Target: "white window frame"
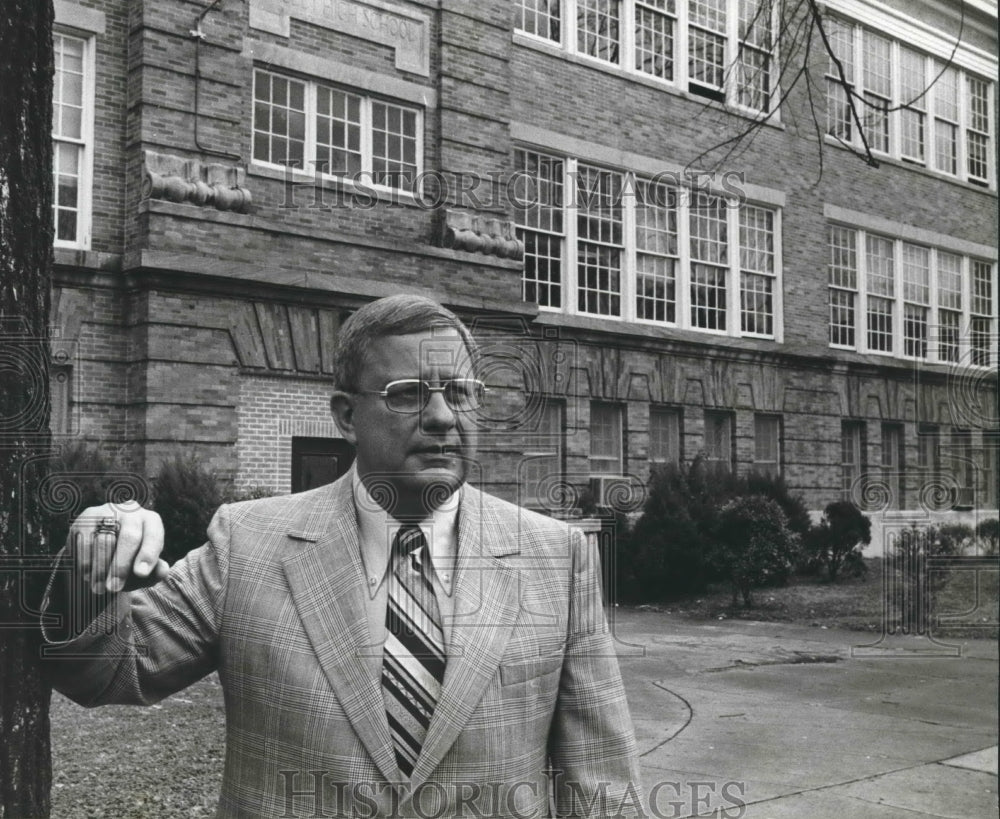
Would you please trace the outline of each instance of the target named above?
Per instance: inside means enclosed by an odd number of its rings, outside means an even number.
[[[725,40],[722,70],[723,80],[720,97],[711,93],[708,85],[704,91],[694,90],[689,74],[691,31],[696,27],[691,21],[689,3],[695,0],[677,0],[672,14],[656,9],[656,0],[609,0],[617,5],[619,32],[617,60],[612,61],[588,54],[578,45],[578,8],[580,3],[593,3],[599,0],[554,0],[559,13],[559,38],[545,36],[519,27],[523,14],[524,3],[535,5],[528,0],[519,0],[514,16],[514,28],[517,36],[552,47],[603,68],[619,71],[676,89],[697,99],[721,102],[729,108],[775,122],[779,121],[778,49],[775,32],[779,30],[779,2],[771,4],[770,35],[770,49],[751,44],[749,48],[754,51],[768,53],[770,78],[767,109],[757,108],[741,103],[741,76],[740,47],[746,42],[739,37],[739,3],[725,0],[725,31],[718,32]],[[669,80],[635,67],[637,46],[636,27],[636,4],[673,19],[673,78]]]
[[[53,191],[53,247],[89,250],[92,244],[94,136],[94,123],[96,103],[95,68],[96,37],[91,33],[80,31],[69,27],[56,25],[52,38],[68,38],[82,43],[82,64],[83,72],[81,94],[82,103],[81,118],[81,134],[79,138],[57,136],[53,130],[53,175],[56,169],[58,144],[69,144],[78,146],[78,172],[76,236],[73,240],[57,239],[58,221],[55,209],[56,191]],[[58,185],[58,181],[54,176],[53,185]]]
[[[692,272],[691,215],[707,192],[663,183],[673,194],[672,204],[676,210],[676,254],[674,258],[674,320],[640,318],[637,306],[638,271],[637,256],[645,252],[637,246],[637,185],[656,180],[652,177],[610,167],[600,163],[580,160],[535,147],[515,146],[515,168],[521,168],[520,153],[534,154],[550,160],[561,161],[563,166],[562,195],[563,207],[562,232],[544,231],[526,223],[521,213],[515,216],[519,238],[524,239],[527,232],[559,236],[561,307],[539,304],[540,310],[612,321],[675,328],[714,335],[764,339],[779,342],[783,341],[782,208],[767,203],[741,202],[726,197],[725,220],[728,253],[726,262],[717,266],[725,269],[725,325],[717,329],[697,326],[692,318],[691,301]],[[620,312],[616,316],[580,310],[579,293],[578,180],[581,166],[621,175],[621,218],[623,246],[620,256]],[[741,270],[741,212],[744,205],[771,213],[771,271]],[[766,276],[771,282],[771,318],[773,333],[742,331],[741,281],[743,273]],[[722,193],[710,195],[724,197]]]
[[[888,100],[888,142],[885,150],[867,141],[874,155],[889,157],[943,176],[954,178],[978,186],[996,190],[996,171],[994,157],[997,128],[994,97],[997,66],[996,58],[985,59],[941,38],[940,42],[905,30],[897,22],[888,28],[886,21],[874,16],[861,22],[838,10],[823,20],[828,25],[834,21],[852,32],[853,75],[847,78],[855,93],[855,108],[863,124],[874,112],[864,101],[869,93],[865,87],[865,38],[873,36],[890,41],[891,96]],[[904,48],[923,57],[926,92],[915,105],[921,109],[924,127],[922,159],[903,152],[903,119],[910,99],[904,99],[901,79],[902,67],[901,54]],[[986,175],[980,178],[969,173],[968,144],[970,133],[984,134],[972,128],[969,108],[970,78],[985,83],[987,90]],[[950,66],[957,74],[958,119],[952,119],[939,113],[935,104],[935,88],[932,84],[950,59]],[[938,126],[942,128],[957,126],[955,173],[937,167]],[[832,133],[828,107],[826,140],[862,151],[864,146],[856,124],[852,120],[848,138]],[[828,69],[826,103],[830,105],[830,87],[838,77]],[[854,12],[861,12],[851,0],[828,4],[851,6]]]
[[[832,251],[830,243],[833,230],[854,235],[855,287],[831,283],[828,274],[828,290],[831,299],[828,320],[828,343],[831,348],[922,362],[981,367],[996,366],[997,356],[995,348],[990,350],[988,363],[975,363],[972,347],[973,319],[986,323],[986,339],[995,339],[997,332],[997,262],[926,244],[836,222],[829,222],[827,237],[828,250]],[[868,343],[869,274],[867,249],[869,236],[892,243],[892,261],[893,273],[892,296],[876,296],[892,301],[892,347],[888,350],[873,349]],[[929,260],[928,297],[926,304],[908,297],[904,255],[908,246],[927,250]],[[833,343],[829,330],[833,316],[832,294],[845,292],[854,294],[854,345]],[[907,304],[926,308],[927,322],[926,355],[907,355],[904,325]],[[949,290],[960,298],[960,310],[942,303],[939,259],[942,255],[960,259],[960,291]],[[940,316],[942,311],[960,315],[957,361],[941,354],[941,347],[945,343]],[[982,295],[985,309],[973,310],[973,271],[976,264],[988,267],[990,273],[989,292]]]
[[[424,135],[424,109],[406,101],[371,94],[362,89],[343,86],[336,83],[305,77],[294,73],[256,65],[253,74],[252,105],[255,106],[258,76],[264,74],[302,84],[304,88],[305,127],[302,168],[261,160],[254,157],[254,136],[257,132],[255,112],[251,109],[251,144],[250,153],[252,165],[300,174],[308,174],[320,179],[340,181],[350,185],[359,181],[366,187],[379,192],[387,192],[420,197],[420,181],[423,171]],[[317,138],[316,129],[317,107],[317,92],[320,86],[360,98],[361,163],[360,180],[352,177],[324,172],[317,165]],[[372,106],[374,102],[390,105],[415,113],[415,185],[413,189],[375,183],[373,173],[373,139]]]

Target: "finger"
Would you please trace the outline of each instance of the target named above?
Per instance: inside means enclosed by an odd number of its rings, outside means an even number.
[[[163,549],[164,543],[164,532],[162,520],[158,514],[149,511],[145,511],[142,518],[143,529],[141,543],[133,564],[133,572],[140,577],[148,577],[158,566],[160,562],[166,565],[165,561],[159,560],[159,556]]]
[[[113,530],[109,531],[102,527],[97,527],[91,537],[92,547],[90,561],[90,574],[89,578],[93,594],[102,594],[106,589],[105,581],[108,574],[108,566],[112,563],[116,548],[117,535]]]
[[[111,559],[109,563],[105,581],[107,590],[113,592],[122,591],[131,572],[133,560],[140,547],[143,536],[143,526],[142,515],[141,511],[128,514],[122,514],[120,518],[120,527],[115,548]]]
[[[143,577],[138,576],[135,572],[131,573],[125,582],[124,591],[132,591],[153,586],[165,578],[169,573],[169,565],[164,559],[158,559],[153,570],[147,576]]]

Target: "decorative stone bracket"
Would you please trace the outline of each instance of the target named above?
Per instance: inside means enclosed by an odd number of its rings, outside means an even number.
[[[195,159],[190,159],[144,150],[143,175],[141,192],[142,198],[162,199],[180,203],[185,202],[200,206],[212,206],[219,210],[246,213],[250,211],[252,200],[250,191],[245,185],[245,172],[242,168],[215,163],[205,164]]]
[[[476,252],[508,259],[519,260],[523,258],[524,248],[523,242],[517,239],[513,222],[492,216],[479,215],[468,211],[449,209],[445,211],[441,235],[441,243],[442,247],[468,252]]]

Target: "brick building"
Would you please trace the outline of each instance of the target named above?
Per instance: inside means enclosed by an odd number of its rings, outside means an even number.
[[[333,477],[349,458],[328,413],[330,350],[343,317],[370,298],[403,291],[431,294],[471,321],[485,346],[495,400],[484,420],[481,481],[497,493],[555,511],[569,503],[559,483],[609,492],[608,475],[645,480],[654,464],[703,455],[739,470],[779,471],[814,509],[847,494],[872,511],[997,507],[996,10],[983,0],[954,4],[936,0],[827,0],[822,26],[839,60],[804,48],[809,9],[778,11],[757,0],[56,0],[56,255],[53,425],[58,433],[105,442],[141,475],[175,452],[194,452],[237,486],[264,485],[284,493]],[[866,102],[854,120],[839,74]],[[869,167],[855,155],[867,142],[881,167]],[[752,138],[727,143],[752,126]]]

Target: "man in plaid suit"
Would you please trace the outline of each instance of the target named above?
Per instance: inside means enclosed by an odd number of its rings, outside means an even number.
[[[45,604],[52,610],[93,612],[46,629],[51,677],[56,688],[81,704],[152,703],[217,670],[225,691],[227,744],[218,816],[485,816],[624,815],[641,811],[635,739],[609,630],[602,611],[598,557],[568,526],[480,492],[469,483],[476,466],[475,413],[486,390],[474,374],[475,341],[458,318],[432,300],[398,295],[365,306],[344,323],[338,344],[332,411],[343,436],[357,448],[355,466],[337,482],[305,493],[222,506],[210,524],[207,543],[168,569],[160,555],[164,533],[158,516],[148,510],[101,507],[87,510],[72,527],[64,572],[58,572]]]

